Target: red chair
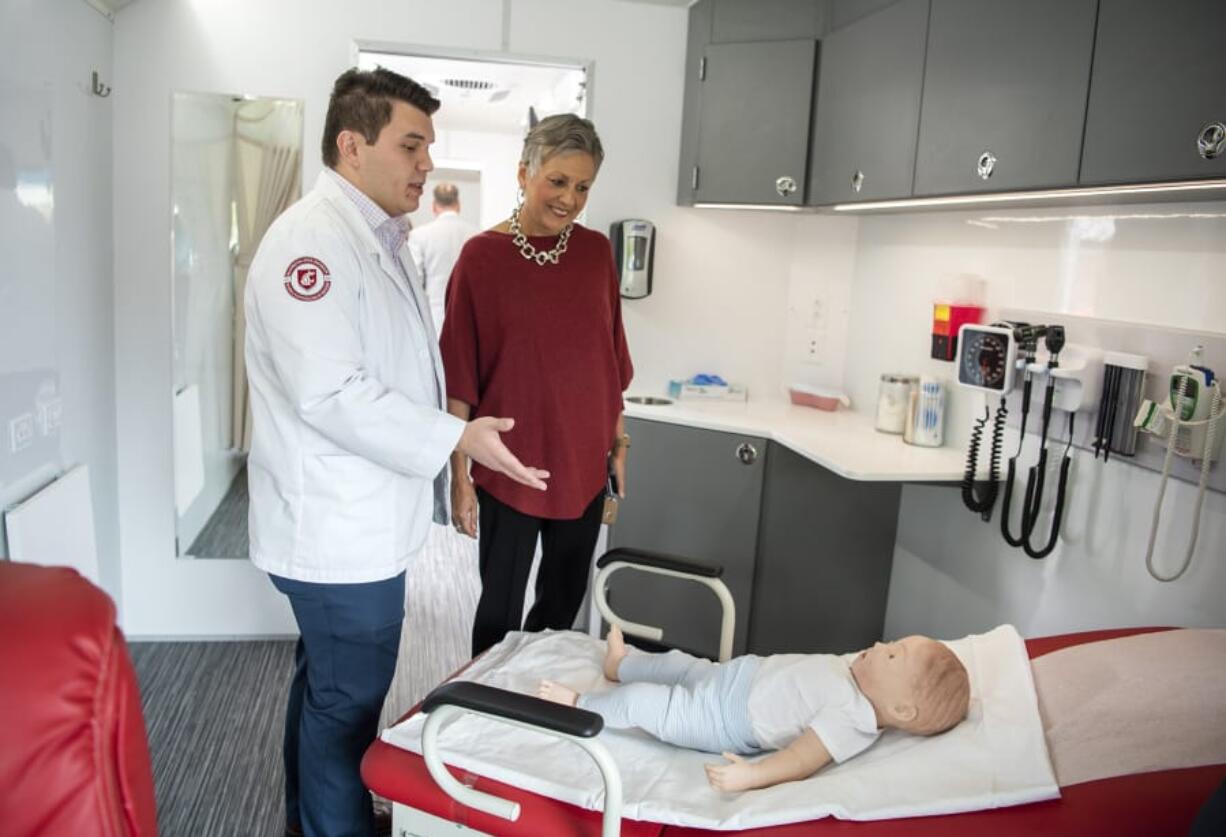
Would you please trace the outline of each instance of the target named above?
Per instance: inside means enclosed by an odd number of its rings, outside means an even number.
[[[156,813],[150,759],[137,682],[122,634],[116,625],[114,604],[106,594],[71,569],[0,561],[0,829],[8,837],[31,837],[35,835],[73,835],[77,837],[146,837],[157,834]]]

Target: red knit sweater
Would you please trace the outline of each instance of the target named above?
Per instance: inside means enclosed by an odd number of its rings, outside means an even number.
[[[455,266],[447,290],[446,315],[440,341],[449,397],[471,404],[474,416],[513,417],[516,426],[502,438],[522,463],[551,471],[547,492],[530,489],[474,463],[472,470],[474,482],[502,502],[529,516],[557,519],[577,519],[606,482],[606,462],[633,370],[623,330],[617,279],[609,241],[600,234],[576,224],[560,263],[539,265],[522,257],[509,234],[486,231],[467,241]],[[533,237],[529,239],[538,250],[549,250],[557,243],[556,237]]]

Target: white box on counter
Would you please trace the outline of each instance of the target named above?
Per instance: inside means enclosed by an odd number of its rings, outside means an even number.
[[[747,389],[744,385],[733,384],[724,386],[704,384],[702,385],[685,383],[681,385],[678,397],[683,400],[690,399],[735,401],[745,402],[748,397]]]

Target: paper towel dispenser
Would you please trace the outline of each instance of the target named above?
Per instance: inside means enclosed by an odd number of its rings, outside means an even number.
[[[644,298],[651,293],[654,255],[654,226],[651,222],[640,219],[627,219],[612,223],[610,233],[619,279],[619,289],[622,297],[630,299]]]

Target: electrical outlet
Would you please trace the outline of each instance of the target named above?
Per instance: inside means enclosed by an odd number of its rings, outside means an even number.
[[[816,364],[821,362],[821,356],[822,334],[817,329],[811,328],[804,333],[803,352],[802,358],[804,362],[809,363]]]
[[[40,434],[44,436],[49,436],[59,428],[62,422],[63,403],[61,398],[56,397],[38,406],[37,423]]]
[[[29,447],[34,440],[35,426],[33,413],[28,412],[11,419],[9,423],[10,451],[15,454]]]

